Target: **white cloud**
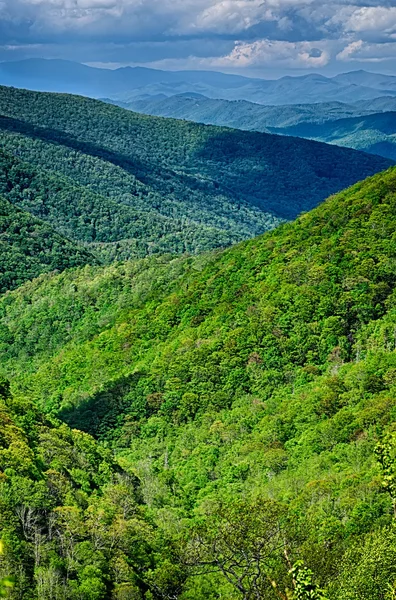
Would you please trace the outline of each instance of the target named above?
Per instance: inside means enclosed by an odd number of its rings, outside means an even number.
[[[47,27],[49,31],[64,30],[70,27],[70,33],[87,25],[87,16],[91,23],[112,29],[112,23],[105,23],[106,16],[118,17],[121,30],[129,28],[132,36],[135,31],[157,31],[161,29],[165,34],[178,36],[208,33],[219,35],[241,33],[263,22],[279,22],[279,30],[289,30],[292,23],[287,11],[300,10],[315,5],[319,0],[3,0],[0,4],[0,16],[18,19],[30,18],[39,29]],[[92,33],[87,29],[87,37]]]
[[[234,50],[228,55],[214,61],[214,64],[219,67],[263,67],[276,63],[293,68],[310,68],[314,67],[319,68],[327,65],[330,59],[330,52],[325,48],[323,48],[323,43],[303,42],[296,43],[280,41],[261,40],[251,43],[238,42],[235,46]]]
[[[277,19],[274,13],[263,0],[224,0],[216,3],[211,2],[205,7],[199,8],[193,16],[194,9],[188,14],[183,14],[173,32],[180,33],[209,32],[220,34],[225,33],[235,33],[243,31],[263,21],[272,21]]]
[[[161,56],[159,51],[147,58],[142,46],[142,61],[183,60],[192,65],[200,64],[200,56],[208,56],[197,50],[197,44],[212,44],[212,56],[213,68],[258,68],[262,65],[282,65],[286,68],[321,69],[333,61],[382,60],[395,55],[396,41],[396,0],[0,0],[0,37],[2,44],[14,47],[42,44],[55,45],[81,43],[94,47],[101,44],[103,49],[111,44],[120,48],[119,55],[112,49],[108,54],[108,62],[123,62],[122,48],[134,43],[158,44],[170,42],[175,49],[174,55]],[[92,52],[89,59],[81,55],[81,60],[92,60]],[[205,64],[209,66],[211,58],[205,58]],[[104,52],[97,60],[104,62]]]
[[[355,61],[371,63],[378,63],[391,60],[396,60],[396,43],[393,42],[376,44],[374,43],[365,43],[361,40],[348,44],[336,57],[339,61]]]
[[[344,25],[346,31],[361,32],[373,31],[386,32],[392,31],[396,29],[396,7],[363,7],[354,11]]]
[[[343,61],[347,61],[354,57],[356,53],[358,53],[362,48],[364,44],[362,40],[358,40],[348,44],[343,50],[336,55],[337,60]]]
[[[337,26],[345,35],[354,34],[365,39],[377,38],[378,40],[389,38],[396,32],[396,6],[391,7],[381,6],[367,6],[359,7],[351,6],[342,7],[334,13],[332,17],[326,22],[326,26]]]

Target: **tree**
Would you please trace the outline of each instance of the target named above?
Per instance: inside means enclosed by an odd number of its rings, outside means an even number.
[[[14,579],[11,577],[7,576],[0,579],[0,597],[7,597],[10,590],[14,585]],[[2,555],[4,551],[3,543],[0,539],[0,555]]]
[[[258,500],[251,502],[242,500],[229,503],[217,501],[202,523],[196,526],[187,549],[187,560],[195,574],[207,573],[217,571],[221,572],[227,581],[240,593],[243,600],[262,599],[265,594],[276,592],[279,598],[288,598],[285,594],[279,591],[272,574],[282,568],[282,553],[287,543],[286,512],[283,506],[271,500]]]
[[[382,484],[383,489],[389,493],[392,502],[394,515],[396,518],[396,469],[395,434],[386,435],[381,442],[377,444],[375,451],[377,458],[382,470],[383,475]]]

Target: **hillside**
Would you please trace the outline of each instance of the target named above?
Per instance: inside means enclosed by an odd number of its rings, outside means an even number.
[[[162,576],[172,555],[171,549],[163,559],[164,567],[157,556],[167,536],[153,527],[139,499],[138,481],[124,472],[114,460],[110,451],[82,432],[70,429],[60,422],[44,416],[32,402],[11,397],[7,383],[1,380],[0,387],[0,529],[2,536],[0,570],[0,597],[47,600],[78,599],[142,598],[140,591],[149,589],[152,575]],[[17,577],[11,580],[10,573],[17,573]],[[7,576],[7,588],[2,586]]]
[[[40,140],[3,132],[2,146],[36,164],[30,164],[0,150],[0,192],[15,205],[46,221],[61,234],[81,243],[102,261],[107,262],[116,259],[146,256],[150,254],[172,252],[177,253],[202,251],[217,246],[226,246],[266,230],[280,222],[278,218],[246,206],[232,207],[219,195],[215,206],[208,206],[207,198],[198,196],[201,201],[195,211],[191,208],[190,213],[175,200],[173,204],[162,199],[160,194],[141,183],[133,176],[112,164],[60,146],[55,149],[50,145],[40,144]]]
[[[37,168],[55,172],[72,180],[74,185],[88,187],[89,191],[135,210],[136,227],[127,228],[128,217],[121,213],[119,235],[122,240],[132,234],[131,256],[143,256],[147,237],[153,252],[202,251],[251,237],[271,228],[283,219],[290,219],[320,203],[327,196],[394,163],[388,160],[325,144],[273,135],[206,126],[174,120],[143,116],[102,102],[80,97],[32,92],[8,88],[0,88],[0,143],[7,152]],[[83,205],[76,207],[76,200],[61,210],[72,210],[90,222]],[[113,233],[103,232],[100,242],[115,242],[115,228]],[[105,229],[107,225],[99,222],[96,230]]]
[[[162,95],[158,96],[138,98],[127,103],[115,102],[119,106],[145,114],[186,119],[202,123],[239,128],[245,130],[265,132],[311,139],[367,152],[395,160],[394,136],[396,125],[396,113],[390,111],[396,107],[396,101],[392,98],[380,98],[371,103],[359,102],[354,104],[334,103],[276,106],[264,106],[243,101],[232,102],[225,100],[215,100],[193,95],[179,95],[168,97]]]
[[[126,102],[104,99],[104,101],[110,102],[127,109],[145,114],[189,120],[201,123],[232,127],[240,129],[267,132],[269,127],[285,127],[295,125],[302,122],[312,122],[319,123],[334,119],[356,115],[356,108],[352,105],[335,102],[334,103],[274,106],[267,106],[245,101],[232,101],[207,98],[203,96],[194,94],[182,94],[169,96],[161,95],[153,96],[141,96]]]
[[[18,209],[0,195],[0,293],[18,287],[23,283],[38,276],[43,273],[54,271],[61,271],[67,268],[91,264],[97,264],[97,259],[85,249],[75,244],[68,239],[58,234],[45,223],[26,212]],[[0,177],[0,189],[4,181]]]
[[[244,597],[234,584],[239,571],[228,579],[220,574],[217,561],[226,547],[233,557],[252,556],[270,523],[278,523],[284,535],[279,543],[260,558],[260,574],[246,583],[263,598],[278,598],[268,580],[275,580],[283,591],[291,582],[283,552],[284,543],[292,561],[303,559],[330,600],[387,598],[387,590],[394,590],[396,541],[392,526],[392,500],[383,488],[381,470],[373,450],[384,435],[394,432],[396,355],[395,351],[396,169],[391,169],[332,197],[293,223],[222,252],[210,253],[200,257],[153,258],[103,267],[90,267],[44,276],[0,298],[1,371],[11,379],[14,398],[33,399],[45,410],[111,445],[122,468],[139,481],[139,497],[165,545],[151,556],[156,565],[170,565],[159,571],[147,566],[147,553],[134,558],[138,576],[136,598],[177,598],[195,600]],[[86,526],[96,519],[101,529],[96,547],[84,546],[94,565],[113,555],[104,541],[111,526],[92,509]],[[77,520],[72,546],[76,553],[83,538]],[[131,573],[119,567],[116,583],[131,581]],[[49,569],[49,554],[36,569]],[[379,450],[380,461],[390,470],[388,458]],[[58,579],[64,567],[54,565]],[[230,538],[230,522],[236,535]]]
[[[295,136],[299,136],[325,142],[353,148],[379,155],[392,159],[396,159],[396,112],[384,112],[361,117],[347,118],[328,122],[320,125],[304,123],[297,125],[280,129],[269,129],[273,132]]]
[[[396,98],[379,98],[371,102],[366,101],[348,104],[339,102],[293,105],[267,106],[245,101],[232,101],[213,99],[197,94],[186,94],[170,96],[161,95],[153,96],[139,96],[127,102],[104,100],[130,110],[151,115],[184,119],[209,124],[232,127],[240,129],[268,132],[270,128],[284,128],[293,126],[303,123],[314,123],[319,124],[344,118],[363,116],[380,112],[391,111],[396,108]]]

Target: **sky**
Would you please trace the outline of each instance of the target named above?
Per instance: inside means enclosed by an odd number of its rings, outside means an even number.
[[[396,0],[101,0],[0,0],[0,61],[15,60],[32,57],[61,58],[112,68],[119,66],[139,64],[163,69],[208,69],[263,77],[301,74],[309,72],[332,74],[359,69],[396,74]]]

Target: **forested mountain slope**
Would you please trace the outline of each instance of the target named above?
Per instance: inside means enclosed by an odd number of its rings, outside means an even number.
[[[89,599],[93,600],[108,599],[142,598],[145,591],[149,589],[153,574],[163,578],[173,553],[171,547],[162,559],[165,564],[162,570],[159,553],[166,542],[166,534],[161,530],[161,537],[146,514],[139,497],[138,481],[121,469],[113,459],[111,450],[104,448],[83,432],[70,429],[59,421],[45,417],[31,401],[11,397],[7,382],[0,381],[0,529],[2,540],[0,567],[0,596],[32,600]],[[6,590],[2,585],[4,575],[9,576]]]
[[[372,101],[365,101],[348,104],[340,102],[335,102],[273,106],[267,106],[245,101],[230,101],[210,98],[197,94],[190,94],[186,93],[167,97],[163,95],[138,97],[126,102],[104,99],[106,101],[128,109],[145,114],[191,120],[197,122],[222,126],[234,127],[239,129],[268,132],[270,127],[277,128],[291,127],[303,123],[323,123],[340,119],[365,115],[394,110],[396,106],[396,98],[379,98]]]
[[[273,132],[319,140],[325,142],[353,148],[380,155],[392,159],[396,159],[396,112],[386,112],[353,118],[345,118],[321,124],[304,123],[280,129],[269,129]]]
[[[86,267],[56,275],[45,275],[0,298],[0,341],[1,371],[11,380],[14,398],[33,399],[47,412],[61,416],[67,423],[94,435],[113,448],[123,469],[139,481],[139,501],[144,504],[165,546],[154,551],[152,573],[133,557],[138,574],[136,598],[206,599],[255,597],[277,599],[271,580],[282,590],[292,585],[283,549],[292,562],[303,558],[330,600],[388,599],[394,589],[396,544],[392,520],[392,501],[382,484],[381,470],[374,451],[380,439],[394,431],[396,378],[395,326],[396,240],[396,169],[391,169],[328,199],[323,205],[270,233],[227,250],[192,258],[151,258],[104,267]],[[248,559],[260,543],[260,531],[275,521],[284,533],[268,553],[260,556],[260,573],[243,581],[251,591],[244,597],[233,576],[226,578],[218,573],[222,549]],[[47,555],[36,568],[54,568],[58,578],[64,577],[64,562],[58,566]],[[101,541],[92,550],[93,565],[112,553]],[[394,460],[394,438],[388,454],[378,454],[389,473]],[[130,581],[131,573],[118,568],[117,585]],[[76,528],[71,548],[84,540]],[[106,536],[109,529],[93,511]],[[114,571],[107,582],[110,595]]]
[[[138,98],[127,103],[115,103],[120,106],[146,114],[187,119],[197,122],[279,134],[312,139],[377,154],[394,160],[396,156],[393,137],[396,125],[396,113],[391,111],[396,108],[396,100],[392,98],[377,99],[371,103],[359,102],[354,104],[334,103],[276,106],[265,106],[242,101],[235,102],[183,95],[167,97],[162,96]]]
[[[203,198],[199,207],[191,207],[189,216],[183,204],[178,215],[179,202],[162,200],[160,194],[152,191],[126,172],[106,161],[89,157],[61,146],[46,145],[27,137],[2,135],[3,147],[38,164],[27,163],[9,153],[0,151],[0,192],[15,205],[46,221],[59,232],[84,245],[104,262],[134,256],[142,257],[154,253],[177,253],[201,251],[214,246],[226,246],[237,240],[244,239],[276,225],[281,220],[252,207],[242,206],[235,208],[218,195],[216,206],[208,206]]]
[[[88,263],[97,264],[97,259],[86,250],[56,232],[45,223],[25,211],[20,210],[1,196],[4,181],[0,173],[0,293],[17,287],[26,281],[50,271],[61,271],[70,267],[81,266]]]
[[[5,150],[37,168],[55,171],[72,179],[75,185],[88,187],[90,191],[135,210],[138,227],[130,229],[134,245],[145,244],[146,237],[155,252],[205,250],[250,237],[315,206],[328,195],[392,164],[389,160],[310,141],[201,125],[173,120],[144,116],[88,98],[31,92],[8,88],[0,88],[0,142]],[[83,207],[75,199],[68,208],[90,222]],[[114,242],[114,235],[103,231],[100,242]],[[99,218],[96,231],[107,228]],[[121,225],[120,236],[130,235]],[[135,256],[143,255],[140,247]]]

